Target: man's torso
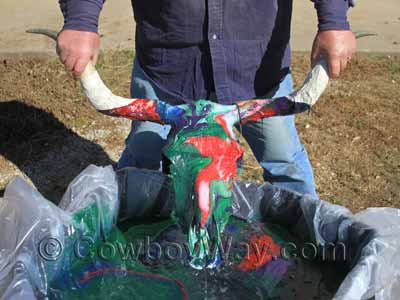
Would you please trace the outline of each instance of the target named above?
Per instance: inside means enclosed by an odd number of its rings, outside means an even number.
[[[214,90],[220,103],[229,103],[233,101],[264,95],[275,86],[289,72],[290,58],[289,42],[292,1],[278,0],[135,0],[133,4],[136,23],[136,47],[138,60],[149,78],[155,84],[171,94],[171,98],[192,100],[206,97]]]

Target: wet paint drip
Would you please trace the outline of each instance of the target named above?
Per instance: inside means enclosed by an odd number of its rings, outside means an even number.
[[[197,176],[195,184],[195,188],[198,200],[199,207],[202,213],[200,225],[204,227],[209,216],[211,195],[210,194],[210,189],[211,181],[216,180],[220,180],[230,183],[230,190],[231,188],[231,182],[237,175],[237,162],[243,155],[243,151],[241,147],[231,135],[231,129],[228,127],[223,114],[215,116],[215,122],[221,126],[227,134],[228,138],[224,139],[215,136],[195,137],[190,137],[186,143],[191,144],[197,149],[202,156],[211,158],[210,164],[201,170]]]
[[[271,236],[267,235],[255,236],[257,235],[253,236],[248,244],[248,254],[237,266],[239,270],[244,271],[248,271],[255,270],[264,266],[268,264],[274,257],[278,257],[281,253],[281,247],[275,244],[275,243]]]
[[[201,211],[201,220],[200,225],[204,227],[209,216],[210,208],[210,189],[211,181],[218,180],[229,182],[237,176],[237,160],[243,155],[243,151],[237,143],[233,140],[210,136],[203,137],[191,137],[185,142],[194,146],[198,150],[201,155],[211,158],[211,162],[198,173],[195,184],[195,188],[199,207]]]
[[[232,181],[238,175],[237,161],[242,157],[243,152],[233,136],[233,127],[234,121],[231,117],[231,113],[237,109],[231,106],[225,106],[203,100],[199,100],[192,104],[180,107],[185,107],[186,111],[182,116],[184,122],[179,123],[184,126],[175,128],[176,134],[164,150],[165,155],[172,161],[171,169],[176,197],[177,205],[175,213],[176,218],[188,228],[190,253],[192,258],[191,265],[200,269],[207,265],[214,265],[218,260],[216,251],[211,251],[210,246],[220,242],[221,234],[231,215],[232,191]]]

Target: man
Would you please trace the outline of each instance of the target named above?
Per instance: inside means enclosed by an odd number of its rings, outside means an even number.
[[[132,2],[136,23],[136,57],[132,76],[131,93],[133,98],[143,98],[160,99],[175,104],[198,99],[211,99],[223,104],[229,104],[234,101],[259,97],[276,97],[289,94],[294,89],[290,72],[290,28],[292,9],[292,0],[136,0]],[[243,134],[264,170],[264,178],[272,183],[316,196],[313,174],[307,154],[299,140],[294,123],[294,116],[272,118],[243,126]],[[83,70],[89,60],[96,61],[99,47],[99,36],[97,32],[98,19],[104,0],[59,0],[65,19],[64,27],[59,36],[57,48],[60,58],[67,68],[78,76]],[[314,0],[319,26],[312,49],[311,61],[315,62],[323,56],[327,58],[331,78],[336,78],[345,69],[355,50],[355,39],[347,20],[347,11],[353,0]],[[129,166],[153,169],[160,169],[161,149],[165,142],[169,127],[148,122],[134,122],[131,132],[126,141],[126,148],[118,164],[118,168]]]

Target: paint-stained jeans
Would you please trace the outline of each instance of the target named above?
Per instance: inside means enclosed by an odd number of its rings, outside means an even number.
[[[264,169],[264,179],[273,184],[291,189],[304,194],[310,194],[316,197],[314,178],[312,169],[306,151],[300,141],[295,127],[294,116],[274,117],[247,124],[242,127],[242,133],[252,149],[256,158]],[[118,163],[117,168],[133,167],[152,169],[160,169],[161,149],[166,143],[167,136],[170,129],[169,125],[161,125],[151,122],[133,121],[132,129],[126,140],[126,147]],[[163,99],[164,92],[150,83],[136,59],[135,61],[132,75],[131,88],[131,97],[136,98]],[[266,97],[278,97],[288,95],[293,89],[293,82],[290,74]]]

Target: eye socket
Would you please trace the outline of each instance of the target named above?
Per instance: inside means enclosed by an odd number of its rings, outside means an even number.
[[[205,105],[202,110],[204,112],[208,112],[209,111],[210,105]]]

